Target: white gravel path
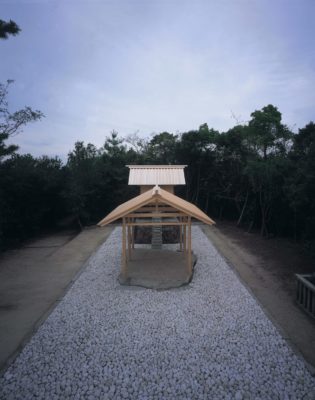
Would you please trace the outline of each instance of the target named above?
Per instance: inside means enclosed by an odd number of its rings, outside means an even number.
[[[158,291],[139,288],[121,287],[117,281],[120,264],[121,229],[117,228],[89,263],[87,267],[69,291],[0,380],[0,399],[11,399],[143,399],[315,399],[315,380],[310,374],[301,360],[294,354],[247,290],[198,227],[193,227],[193,248],[198,257],[194,278],[189,286],[166,291]]]

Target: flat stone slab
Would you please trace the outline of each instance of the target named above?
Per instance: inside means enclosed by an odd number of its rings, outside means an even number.
[[[120,273],[119,278],[119,282],[124,285],[139,286],[155,289],[167,289],[179,287],[190,282],[192,274],[188,272],[187,262],[183,252],[171,250],[159,250],[141,248],[132,250],[131,260],[129,260],[127,264],[128,274],[125,280]],[[196,261],[196,256],[192,254],[193,266]]]

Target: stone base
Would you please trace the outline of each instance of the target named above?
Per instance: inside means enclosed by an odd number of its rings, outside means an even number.
[[[120,273],[118,280],[122,285],[139,286],[155,289],[167,289],[179,287],[190,282],[192,278],[193,272],[189,275],[188,271],[187,262],[184,256],[183,252],[177,251],[144,249],[134,249],[131,256],[131,260],[128,261],[127,268],[128,270],[127,277],[123,277]],[[192,260],[193,266],[196,264],[197,258],[192,252]]]

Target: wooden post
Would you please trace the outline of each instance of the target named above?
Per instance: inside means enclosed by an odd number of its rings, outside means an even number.
[[[128,234],[128,258],[130,261],[131,257],[131,227],[129,223],[127,224]],[[130,219],[128,219],[128,222],[130,222]]]
[[[121,272],[124,279],[128,278],[127,277],[127,271],[126,252],[126,220],[127,219],[123,218],[122,233],[122,267]]]
[[[180,247],[180,251],[182,251],[183,247],[183,231],[182,233],[183,229],[183,225],[180,225],[179,228],[180,238],[179,236]],[[179,221],[182,222],[182,217],[179,217]]]
[[[132,226],[131,229],[132,229],[131,234],[132,232],[132,249],[135,249],[135,226]],[[132,218],[132,222],[136,219]]]
[[[191,243],[191,218],[192,217],[188,216],[188,272],[190,276],[192,272],[192,260]]]
[[[186,257],[187,245],[187,240],[186,235],[187,237],[186,232],[186,225],[184,225],[184,233],[183,237],[184,253]]]

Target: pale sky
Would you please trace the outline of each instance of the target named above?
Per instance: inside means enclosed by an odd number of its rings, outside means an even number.
[[[14,79],[15,83],[11,86],[9,100],[12,111],[27,105],[44,113],[46,118],[25,128],[23,133],[13,138],[13,142],[19,145],[22,153],[58,155],[63,158],[73,147],[75,141],[82,140],[100,146],[113,129],[124,136],[136,132],[141,136],[167,131],[174,133],[197,129],[203,122],[220,131],[227,130],[236,124],[233,114],[241,121],[250,120],[250,113],[268,104],[277,106],[283,117],[283,122],[296,131],[315,118],[315,0],[207,0],[203,1],[163,0],[131,0],[127,1],[85,0],[40,0],[36,1],[18,0],[0,0],[0,19],[16,21],[22,31],[18,36],[0,41],[0,80]]]

